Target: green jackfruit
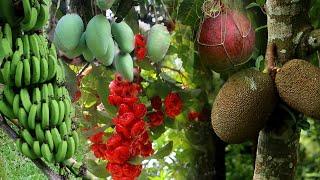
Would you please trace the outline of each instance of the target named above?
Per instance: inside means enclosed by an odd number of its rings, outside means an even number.
[[[116,56],[115,61],[115,63],[116,71],[120,73],[122,77],[128,81],[132,82],[134,77],[133,68],[133,62],[132,58],[129,53],[120,53]]]
[[[111,8],[115,1],[116,0],[97,0],[96,3],[97,6],[102,10],[106,10]]]
[[[134,49],[134,34],[132,30],[129,25],[123,21],[119,23],[113,22],[111,28],[112,35],[114,39],[118,45],[120,50],[125,53],[131,53]]]
[[[148,34],[147,45],[147,49],[148,57],[154,62],[158,62],[162,60],[165,56],[170,46],[171,37],[170,34],[165,26],[158,24],[152,27]]]
[[[71,51],[75,49],[78,45],[82,34],[84,30],[84,25],[82,20],[80,16],[76,14],[68,14],[64,16],[59,20],[55,30],[54,36],[54,40],[53,41],[56,46],[57,47],[61,50],[65,52]]]
[[[89,22],[87,26],[86,33],[86,42],[87,46],[96,58],[97,57],[102,57],[107,53],[109,42],[108,43],[109,38],[108,38],[111,34],[111,29],[109,21],[107,20],[105,16],[101,15],[95,15]]]
[[[103,63],[102,64],[106,66],[110,66],[113,62],[115,55],[115,45],[113,40],[111,36],[110,36],[108,41],[109,43],[107,52],[105,56],[98,58],[97,58],[99,62]]]
[[[281,99],[294,109],[305,114],[307,116],[315,118],[320,120],[320,69],[317,67],[306,61],[298,59],[294,59],[286,63],[280,70],[277,74],[275,82]]]
[[[224,141],[230,143],[241,143],[255,137],[264,126],[268,118],[272,113],[277,103],[277,98],[273,82],[270,76],[254,69],[246,69],[231,76],[221,89],[218,94],[213,105],[211,117],[213,129],[218,136],[220,138]]]

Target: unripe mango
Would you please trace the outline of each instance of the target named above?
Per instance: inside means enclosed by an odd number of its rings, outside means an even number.
[[[84,46],[82,50],[82,54],[84,58],[87,62],[91,62],[93,61],[95,57],[94,56],[87,46],[85,39],[86,39],[86,32],[84,32],[81,37],[81,41],[84,41]]]
[[[61,50],[65,52],[71,51],[75,49],[78,45],[82,34],[84,30],[84,25],[82,20],[80,16],[76,14],[68,14],[64,16],[59,20],[55,30],[53,43]]]
[[[115,63],[116,71],[120,73],[123,78],[131,82],[132,82],[134,77],[133,68],[133,62],[132,58],[129,53],[120,53],[116,56],[115,61]]]
[[[106,10],[111,8],[115,1],[116,0],[97,0],[96,3],[98,7],[102,10]]]
[[[99,62],[100,62],[104,65],[106,66],[110,66],[113,62],[115,54],[115,45],[113,40],[111,36],[110,35],[108,42],[109,42],[108,49],[108,50],[105,56],[98,58],[97,58]]]
[[[86,33],[86,42],[87,46],[95,57],[101,57],[105,55],[107,53],[108,47],[109,42],[108,42],[111,31],[110,23],[108,21],[105,16],[101,15],[95,15],[89,22],[87,26]]]
[[[112,35],[114,39],[117,43],[119,47],[120,50],[125,53],[131,53],[134,49],[134,34],[132,30],[128,24],[123,21],[119,23],[113,22],[111,28]]]
[[[151,29],[148,34],[147,45],[147,49],[148,57],[154,62],[158,62],[162,60],[165,56],[170,46],[171,37],[170,34],[165,26],[159,24],[155,24]]]
[[[75,49],[70,51],[64,52],[67,57],[71,59],[72,59],[79,56],[83,53],[84,49],[86,49],[87,48],[85,43],[85,39],[83,35],[82,35],[80,39],[80,41],[78,45]]]

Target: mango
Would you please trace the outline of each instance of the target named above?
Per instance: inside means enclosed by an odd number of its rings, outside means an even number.
[[[148,57],[154,62],[160,62],[165,56],[170,46],[171,38],[170,34],[166,27],[162,25],[158,24],[155,24],[151,29],[148,34],[147,45],[147,49]]]
[[[95,58],[94,56],[87,46],[85,39],[86,39],[86,32],[84,32],[81,37],[81,41],[84,41],[84,46],[82,50],[82,54],[84,58],[87,62],[92,62]]]
[[[134,40],[135,42],[134,34],[131,28],[128,24],[123,21],[119,23],[113,22],[111,28],[112,35],[114,39],[118,45],[120,50],[125,53],[131,53],[134,49]]]
[[[84,25],[82,20],[80,16],[76,14],[68,14],[64,16],[59,20],[54,33],[54,39],[53,41],[56,46],[61,50],[65,52],[71,51],[75,49],[78,45],[82,34],[84,30]]]
[[[102,10],[106,10],[111,8],[115,1],[116,0],[97,0],[96,3],[97,6]]]
[[[106,66],[110,66],[113,62],[115,55],[115,45],[113,40],[111,36],[110,35],[108,42],[109,42],[108,49],[107,53],[103,57],[97,58],[99,62],[100,62],[104,65]]]
[[[132,58],[129,53],[120,53],[116,56],[115,61],[115,65],[116,71],[120,73],[123,78],[128,81],[132,82],[134,78],[133,67],[133,62]]]
[[[71,59],[72,59],[79,56],[83,53],[84,49],[86,49],[87,48],[85,43],[85,39],[83,35],[82,35],[80,39],[80,41],[78,45],[75,49],[70,51],[64,52],[67,57]]]
[[[95,57],[103,57],[107,52],[109,43],[108,40],[111,33],[111,29],[110,24],[104,15],[95,15],[89,22],[87,26],[86,32],[86,36],[85,37],[87,46],[92,53]]]

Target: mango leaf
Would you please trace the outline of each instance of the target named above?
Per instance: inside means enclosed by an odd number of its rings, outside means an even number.
[[[96,176],[100,178],[105,178],[109,176],[111,175],[106,171],[106,162],[100,161],[102,162],[97,163],[97,162],[91,159],[87,159],[86,162],[87,167],[90,172]]]
[[[182,24],[190,26],[195,30],[197,29],[199,23],[202,16],[202,10],[201,10],[204,0],[183,0],[181,4],[180,5],[178,12],[178,18],[182,23]]]
[[[246,6],[246,9],[249,9],[255,7],[259,7],[260,9],[260,5],[258,3],[252,2],[254,3],[250,3],[250,4]]]
[[[145,158],[141,156],[135,156],[135,157],[129,160],[129,163],[133,165],[140,165],[141,164],[144,159],[145,161]]]
[[[169,141],[169,143],[168,143],[157,151],[152,157],[152,158],[157,159],[162,159],[166,156],[167,156],[172,152],[173,148],[173,141]]]

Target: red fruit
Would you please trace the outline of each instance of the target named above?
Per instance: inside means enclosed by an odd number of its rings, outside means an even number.
[[[218,16],[214,17],[206,17],[203,22],[200,28],[198,43],[199,43],[199,48],[200,58],[203,64],[207,65],[214,70],[218,72],[222,72],[226,70],[230,69],[237,65],[245,63],[251,55],[254,49],[255,41],[255,34],[254,29],[251,24],[248,18],[243,14],[235,10],[228,9],[224,9]]]

